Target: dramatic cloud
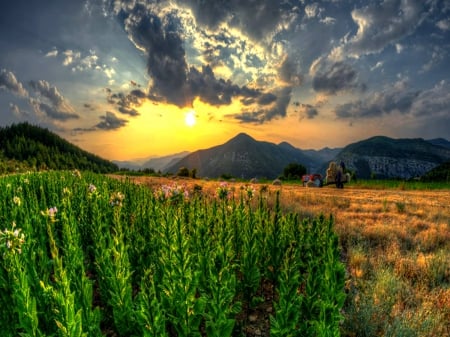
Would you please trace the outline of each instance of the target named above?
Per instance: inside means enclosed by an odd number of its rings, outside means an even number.
[[[314,119],[317,115],[318,117],[319,112],[316,107],[310,104],[305,104],[298,102],[294,102],[294,106],[296,107],[296,111],[299,115],[300,119],[306,118],[309,119]]]
[[[12,72],[5,70],[7,69],[2,69],[0,72],[0,89],[3,89],[9,91],[17,96],[26,97],[28,96],[28,93],[26,89],[24,89],[22,83],[19,82],[16,77]]]
[[[268,40],[272,37],[279,31],[284,28],[284,29],[292,22],[294,17],[300,12],[299,8],[287,1],[272,0],[258,1],[221,0],[217,1],[179,0],[177,2],[182,6],[188,6],[193,12],[195,17],[199,24],[207,26],[211,29],[215,29],[225,23],[231,27],[241,30],[252,39],[257,40]]]
[[[356,57],[367,54],[376,53],[380,52],[387,46],[414,32],[424,18],[423,12],[423,3],[419,0],[386,0],[380,4],[374,3],[358,9],[354,9],[351,13],[354,22],[357,24],[358,28],[356,35],[345,44],[340,51],[335,51],[336,54],[343,55],[350,55]]]
[[[389,114],[405,114],[430,117],[448,114],[448,106],[450,106],[450,86],[446,81],[442,81],[431,89],[422,91],[408,89],[407,83],[403,81],[391,86],[380,92],[371,95],[363,100],[359,100],[341,105],[336,106],[335,113],[338,118],[366,118],[379,117]]]
[[[240,86],[227,79],[217,77],[211,65],[207,64],[196,66],[188,64],[184,38],[186,31],[181,18],[182,10],[174,8],[157,12],[154,6],[138,4],[120,6],[120,12],[116,7],[116,13],[122,18],[125,30],[133,43],[147,55],[147,69],[150,79],[148,97],[154,101],[171,103],[181,107],[192,106],[194,99],[198,98],[204,102],[216,106],[231,104],[234,98],[264,106],[268,104],[266,100],[284,102],[284,97],[280,99],[276,93],[245,86]],[[242,62],[234,58],[234,53],[239,53],[237,41],[227,33],[223,32],[215,36],[216,41],[223,40],[216,47],[205,43],[205,51],[206,59],[219,66],[220,62],[218,56],[225,62]],[[301,82],[296,63],[286,57],[279,70],[280,80],[289,85],[297,85]],[[270,22],[277,22],[282,17],[270,15],[270,8],[275,8],[274,2],[267,6],[254,5],[260,8],[261,21],[264,18],[271,19],[266,22],[265,27],[271,27]],[[286,111],[279,108],[288,104],[278,103],[276,110],[261,112],[257,106],[252,109],[265,117],[257,119],[264,122],[271,115],[286,116]],[[220,11],[219,7],[212,2],[202,8],[196,7],[196,3],[187,2],[193,6],[193,12],[204,11]],[[234,3],[230,4],[237,7],[239,14],[253,12],[256,8],[246,5]],[[261,62],[257,56],[249,54],[246,60],[247,66],[251,67]],[[199,22],[214,28],[216,23],[208,19],[204,22]],[[234,16],[233,26],[240,26],[238,18]],[[256,35],[260,34],[250,28],[246,25],[246,31],[251,31]],[[232,68],[236,64],[229,64],[223,63]],[[235,45],[234,49],[228,49],[230,45]],[[123,108],[122,113],[129,111]],[[231,54],[224,54],[227,50]],[[216,20],[221,20],[219,15]]]
[[[45,116],[55,120],[66,121],[72,119],[78,119],[79,117],[77,114],[69,112],[62,111],[58,109],[54,105],[50,105],[42,102],[34,98],[30,98],[29,102],[35,113],[39,117],[43,117]]]
[[[26,111],[22,111],[18,105],[11,103],[9,104],[10,110],[16,117],[20,119],[24,117],[28,117],[29,115],[30,114]]]
[[[0,125],[25,120],[58,129],[81,131],[99,131],[146,127],[149,134],[170,133],[178,127],[188,109],[195,109],[199,122],[192,129],[200,139],[202,132],[224,135],[232,131],[274,135],[301,130],[306,125],[316,125],[307,132],[319,129],[325,134],[344,133],[333,122],[351,121],[354,128],[363,126],[356,121],[376,118],[381,132],[384,126],[390,135],[428,137],[436,126],[440,137],[448,138],[449,76],[447,61],[450,51],[450,4],[442,0],[307,1],[273,0],[55,0],[27,1],[27,10],[13,1],[3,3],[0,14],[0,62]],[[406,131],[389,129],[389,125],[400,125],[404,121]],[[340,140],[363,134],[365,130],[358,130]],[[137,138],[142,133],[136,133],[134,148],[144,146]],[[287,139],[306,139],[293,132]],[[88,144],[90,135],[86,135],[80,142]],[[156,153],[161,145],[154,143]]]
[[[234,115],[228,115],[228,117],[232,117],[244,123],[252,123],[261,124],[269,121],[275,118],[280,117],[286,117],[286,113],[291,97],[292,87],[285,87],[277,90],[273,96],[271,94],[264,96],[263,102],[267,104],[267,106],[256,106],[252,108],[246,108],[242,109],[242,112]]]
[[[335,62],[325,69],[316,73],[313,79],[313,87],[315,91],[333,95],[341,91],[356,89],[363,89],[366,87],[358,82],[358,76],[356,71],[349,65],[342,62]]]
[[[233,97],[239,97],[256,98],[262,94],[257,90],[235,85],[230,81],[226,81],[222,79],[216,79],[210,66],[203,66],[201,72],[193,67],[190,69],[188,82],[190,95],[192,97],[198,97],[205,102],[218,106],[219,105],[227,105],[231,103]]]
[[[57,88],[51,85],[45,80],[29,81],[30,85],[38,95],[37,99],[34,98],[30,99],[30,104],[38,115],[45,115],[54,119],[63,121],[71,119],[78,119],[79,117],[74,111],[74,110],[70,104],[60,93]]]
[[[100,129],[105,130],[111,130],[118,129],[126,125],[128,121],[124,119],[117,117],[114,113],[107,111],[105,115],[106,116],[100,116],[101,122],[94,127]]]
[[[291,85],[296,86],[300,86],[302,81],[301,80],[301,76],[300,67],[298,63],[293,60],[289,57],[285,57],[279,69],[278,74],[279,79],[284,82]]]
[[[144,99],[148,96],[143,91],[139,89],[135,89],[131,91],[127,94],[121,93],[112,93],[110,89],[106,89],[107,95],[107,100],[109,104],[117,105],[117,108],[120,113],[125,114],[132,116],[138,116],[139,114],[137,108],[141,106]]]

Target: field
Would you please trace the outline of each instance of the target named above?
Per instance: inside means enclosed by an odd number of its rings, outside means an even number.
[[[356,185],[339,190],[331,186],[322,188],[304,188],[297,185],[274,186],[261,184],[254,185],[255,189],[268,188],[268,199],[272,199],[278,189],[281,193],[281,203],[283,211],[299,213],[302,218],[315,216],[320,213],[333,215],[342,250],[342,259],[346,265],[347,273],[346,290],[347,298],[343,313],[345,318],[341,330],[342,336],[450,336],[450,189],[444,184],[421,184],[417,182],[360,182]],[[138,182],[152,187],[169,181],[152,178],[137,178]],[[218,182],[195,182],[212,194]],[[243,184],[235,182],[236,190]],[[187,180],[185,184],[193,184]]]
[[[281,211],[279,193],[258,192],[249,186],[236,190],[234,186],[220,183],[211,195],[199,185],[161,184],[153,188],[77,171],[37,173],[7,176],[0,179],[0,220],[4,228],[0,233],[0,324],[3,336],[128,336],[287,336],[294,333],[305,336],[338,336],[343,317],[341,311],[345,301],[345,268],[342,262],[332,217],[300,218],[297,214]]]
[[[0,252],[3,258],[0,265],[0,320],[3,336],[317,336],[450,336],[450,190],[410,190],[404,185],[393,188],[304,188],[297,185],[273,186],[269,184],[227,183],[212,181],[142,177],[113,179],[76,171],[26,174],[0,177]]]

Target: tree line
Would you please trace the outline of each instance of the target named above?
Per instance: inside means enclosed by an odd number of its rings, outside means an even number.
[[[88,170],[93,172],[102,173],[114,172],[118,170],[118,166],[113,163],[81,149],[48,130],[25,122],[26,123],[22,123],[0,128],[0,173],[5,173],[26,168],[32,170],[62,170],[69,169]]]

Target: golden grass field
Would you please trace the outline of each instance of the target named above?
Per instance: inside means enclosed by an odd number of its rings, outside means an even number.
[[[342,257],[347,269],[347,301],[343,313],[345,318],[342,324],[342,336],[450,336],[450,190],[425,190],[411,191],[396,189],[367,189],[347,187],[341,190],[331,186],[320,188],[308,188],[295,184],[285,184],[281,186],[273,186],[269,184],[252,184],[256,191],[263,190],[269,204],[274,203],[276,191],[280,190],[282,208],[286,211],[299,213],[303,217],[312,217],[318,214],[333,215],[342,248]],[[212,181],[147,177],[130,178],[137,183],[156,188],[164,184],[175,184],[201,187],[202,193],[214,194],[220,182]],[[236,182],[227,184],[235,187],[237,196],[241,187],[251,184]]]

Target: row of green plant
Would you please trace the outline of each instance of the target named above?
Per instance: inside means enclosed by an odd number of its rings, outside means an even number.
[[[350,181],[346,186],[349,187],[375,189],[386,189],[409,190],[431,190],[450,189],[450,182],[434,182],[430,181],[390,179],[373,179],[363,180],[359,179]]]
[[[301,219],[295,214],[282,214],[278,200],[269,204],[264,193],[255,198],[255,191],[249,186],[242,188],[238,197],[225,183],[219,186],[215,196],[202,195],[202,190],[188,191],[185,186],[169,185],[153,191],[145,187],[106,178],[102,176],[76,171],[37,173],[4,177],[0,180],[0,247],[0,324],[3,336],[235,336],[245,336],[249,317],[263,303],[272,307],[270,318],[270,336],[338,336],[344,297],[345,270],[339,258],[338,239],[334,231],[332,218]],[[271,284],[269,293],[262,284]]]

